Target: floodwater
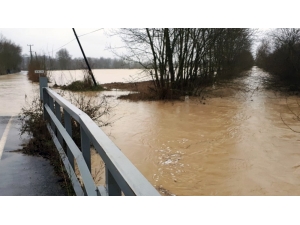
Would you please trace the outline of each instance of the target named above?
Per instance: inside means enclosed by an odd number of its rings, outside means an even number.
[[[120,82],[131,82],[142,81],[151,79],[152,78],[146,75],[142,70],[134,69],[118,69],[120,70],[112,69],[96,69],[92,71],[95,78],[95,80],[101,84],[105,83]],[[84,74],[82,70],[73,70],[71,71],[52,71],[50,74],[51,79],[52,77],[52,82],[58,84],[58,85],[62,85],[70,83],[76,80],[82,80],[84,76]]]
[[[0,116],[17,116],[21,109],[25,104],[26,101],[30,101],[38,90],[38,85],[34,85],[28,80],[26,76],[27,72],[23,71],[17,74],[3,75],[0,76]]]
[[[275,92],[267,91],[263,88],[262,80],[267,74],[254,66],[247,75],[237,79],[230,85],[217,86],[204,92],[205,98],[190,98],[183,101],[167,102],[133,102],[111,98],[117,105],[112,112],[116,120],[111,127],[102,128],[121,150],[156,188],[163,194],[184,195],[300,195],[300,132],[300,124],[297,118],[300,112],[300,98],[296,96],[285,96]],[[24,100],[23,91],[32,89],[32,84],[26,80],[24,75],[19,75],[0,76],[0,91],[1,115],[3,110],[8,113],[10,109],[4,109],[2,105],[8,105],[16,111],[21,107],[14,105],[19,104]],[[101,93],[115,96],[124,93],[115,91]],[[121,74],[122,70],[112,70],[111,73]],[[10,96],[3,90],[9,90]],[[18,94],[13,93],[18,89]]]

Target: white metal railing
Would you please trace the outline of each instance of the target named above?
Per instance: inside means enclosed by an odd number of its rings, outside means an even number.
[[[119,149],[98,126],[89,116],[52,90],[47,87],[47,78],[40,77],[41,100],[43,101],[44,117],[48,122],[48,129],[52,136],[54,142],[62,158],[63,162],[71,180],[76,195],[87,195],[91,196],[102,195],[127,195],[150,196],[159,196],[160,194]],[[105,164],[106,185],[97,187],[95,184],[91,174],[91,143],[101,157]],[[77,121],[80,126],[81,140],[81,151],[77,146],[72,138],[72,133],[71,118]],[[74,161],[75,159],[83,182],[83,189],[74,173]],[[64,127],[61,122],[63,114]],[[66,149],[63,149],[64,141],[66,144]]]

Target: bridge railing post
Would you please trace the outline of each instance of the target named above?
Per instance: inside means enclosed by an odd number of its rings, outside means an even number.
[[[40,98],[41,102],[43,105],[44,106],[44,104],[48,104],[49,100],[49,96],[46,90],[44,90],[44,87],[48,87],[48,81],[46,77],[40,77],[39,80],[40,94]],[[44,109],[44,107],[43,108],[43,116],[46,121],[47,118],[47,114]]]
[[[43,101],[43,89],[44,87],[48,87],[48,81],[47,77],[39,77],[40,94],[40,100]]]
[[[61,107],[58,102],[55,102],[55,114],[60,123],[61,123],[61,116],[62,118],[61,113]],[[57,137],[61,145],[62,147],[63,145],[63,138],[61,134],[59,133],[61,132],[57,132]]]
[[[90,151],[91,144],[90,140],[83,128],[80,125],[81,142],[81,150],[86,163],[91,173],[91,149]]]
[[[72,136],[72,130],[71,117],[69,113],[64,109],[63,111],[64,113],[64,122],[65,128],[67,132],[70,136],[71,138]],[[67,145],[67,153],[66,151],[68,159],[73,170],[75,169],[74,162],[74,157],[71,151]]]
[[[54,101],[52,97],[48,95],[48,105],[53,113],[55,113],[54,108]],[[56,129],[55,125],[52,120],[50,122],[52,130],[53,130],[56,135]]]
[[[119,186],[111,173],[107,167],[106,165],[105,167],[106,183],[106,187],[108,194],[108,196],[121,196],[122,194],[122,192]]]
[[[43,110],[44,120],[48,120],[48,116],[49,117],[47,112],[46,111],[44,107],[44,105],[49,103],[49,94],[48,94],[46,89],[43,89],[43,100],[42,102],[43,106]]]

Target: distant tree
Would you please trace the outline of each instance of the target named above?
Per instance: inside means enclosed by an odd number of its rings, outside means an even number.
[[[59,66],[59,69],[64,70],[70,69],[71,61],[72,60],[71,56],[67,50],[67,49],[62,48],[64,49],[59,50],[56,54],[56,58]]]
[[[22,51],[21,47],[8,40],[3,36],[0,33],[0,74],[6,74],[20,71],[21,64],[22,62],[21,51]]]
[[[256,51],[256,57],[255,61],[257,66],[266,69],[268,66],[268,58],[271,53],[271,49],[270,40],[266,39],[268,38],[263,38],[261,41],[261,42]]]
[[[124,69],[126,68],[131,69],[135,68],[136,69],[141,69],[140,65],[136,63],[129,63],[121,59],[116,58],[110,59],[112,58],[103,58],[105,57],[95,58],[89,57],[87,58],[92,69]],[[66,68],[61,66],[61,61],[59,61],[59,57],[54,58],[50,56],[44,56],[47,58],[43,58],[45,57],[40,55],[37,57],[42,59],[38,61],[45,61],[46,66],[48,70],[61,70],[61,68]],[[72,58],[68,61],[69,63],[67,69],[72,70],[76,70],[87,69],[86,63],[85,62],[83,58]],[[27,70],[30,62],[30,56],[26,55],[23,55],[22,58],[22,66],[21,66],[23,70]],[[34,59],[35,61],[35,56]]]
[[[295,45],[299,43],[300,43],[300,29],[298,28],[279,28],[281,29],[276,29],[272,32],[270,36],[274,39],[274,42],[275,48],[288,47],[289,47],[291,51]]]
[[[270,41],[263,40],[257,51],[256,64],[260,67],[269,72],[273,75],[285,82],[291,87],[299,89],[300,87],[300,28],[281,28],[271,31],[268,35],[268,40]]]
[[[27,70],[28,68],[28,67],[30,60],[30,56],[27,54],[26,54],[22,55],[22,57],[21,70]]]

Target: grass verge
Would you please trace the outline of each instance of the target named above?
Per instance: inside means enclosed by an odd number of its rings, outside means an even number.
[[[19,115],[19,119],[21,123],[21,135],[26,132],[31,138],[27,144],[20,150],[25,154],[39,156],[49,160],[56,173],[60,178],[60,184],[64,189],[68,195],[75,195],[71,181],[61,159],[60,155],[54,144],[51,136],[47,128],[47,124],[43,117],[43,107],[38,97],[35,97],[34,100],[21,109],[21,113]],[[109,126],[114,122],[110,120],[110,114],[112,107],[110,103],[107,100],[105,96],[100,97],[94,96],[89,97],[75,93],[69,92],[65,93],[61,91],[60,95],[69,95],[67,99],[75,106],[83,111],[99,126]],[[73,119],[71,119],[72,129],[72,138],[80,150],[81,148],[81,144],[80,125]],[[64,124],[63,120],[64,116],[62,114],[62,123]]]
[[[40,156],[50,161],[50,163],[53,167],[55,172],[58,176],[60,178],[59,181],[60,186],[64,189],[67,195],[75,195],[71,181],[68,176],[67,172],[63,165],[61,158],[52,140],[52,138],[46,126],[46,122],[43,118],[42,104],[40,102],[38,98],[35,98],[32,103],[27,107],[23,107],[19,115],[19,119],[21,123],[21,134],[27,133],[32,137],[29,141],[21,150],[22,153],[35,156]]]

